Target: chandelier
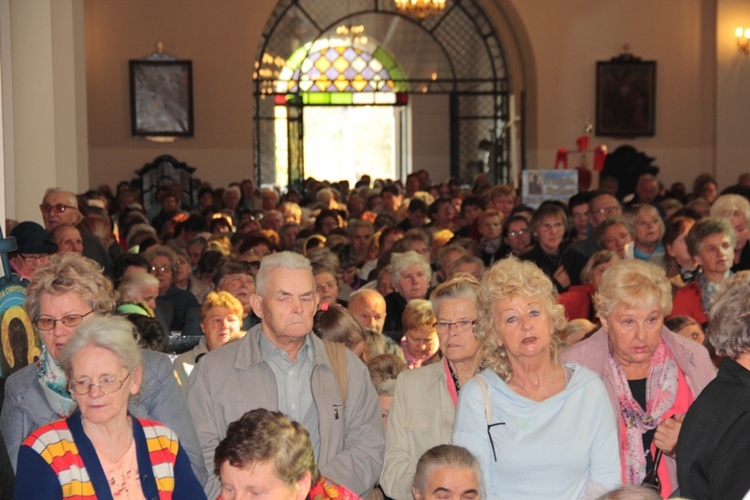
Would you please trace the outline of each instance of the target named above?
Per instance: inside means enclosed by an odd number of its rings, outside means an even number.
[[[438,14],[445,9],[446,0],[394,0],[395,5],[399,12],[414,17],[421,20],[429,16]]]

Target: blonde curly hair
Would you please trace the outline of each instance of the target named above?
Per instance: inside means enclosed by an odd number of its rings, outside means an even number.
[[[532,262],[518,260],[515,256],[498,261],[483,277],[479,293],[479,311],[478,322],[475,334],[482,342],[483,366],[490,369],[506,382],[510,381],[513,375],[511,366],[504,346],[500,346],[497,341],[498,329],[498,320],[495,316],[495,307],[498,301],[520,297],[538,298],[542,307],[551,320],[554,331],[551,341],[551,359],[556,363],[559,350],[562,345],[557,333],[567,325],[563,306],[557,303],[557,294],[554,286],[548,276]]]

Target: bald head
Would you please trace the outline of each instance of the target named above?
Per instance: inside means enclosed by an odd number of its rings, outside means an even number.
[[[364,328],[372,329],[382,333],[386,314],[386,304],[382,295],[377,290],[361,289],[350,295],[347,308],[357,319]]]

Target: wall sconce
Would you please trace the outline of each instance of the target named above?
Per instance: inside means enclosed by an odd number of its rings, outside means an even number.
[[[750,54],[750,28],[737,27],[735,31],[735,35],[737,39],[738,50],[746,55]]]

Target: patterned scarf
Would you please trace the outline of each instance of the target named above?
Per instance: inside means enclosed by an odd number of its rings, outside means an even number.
[[[66,418],[71,415],[77,407],[77,404],[72,398],[67,388],[67,379],[61,367],[57,361],[53,359],[45,347],[43,346],[41,355],[37,365],[37,376],[45,397],[52,410],[62,418]]]
[[[708,318],[712,299],[718,291],[720,285],[714,283],[709,281],[704,273],[702,271],[697,275],[696,280],[701,290],[702,308]],[[728,278],[732,273],[731,269],[725,272],[724,279]]]
[[[609,357],[610,372],[617,392],[620,414],[625,424],[627,444],[623,453],[626,484],[641,484],[646,474],[646,461],[642,436],[645,432],[655,429],[661,421],[663,416],[674,404],[678,387],[678,367],[664,340],[661,340],[652,358],[646,385],[646,412],[632,396],[628,382],[621,365],[615,359],[611,350]]]

